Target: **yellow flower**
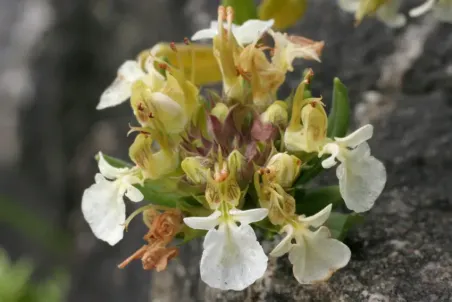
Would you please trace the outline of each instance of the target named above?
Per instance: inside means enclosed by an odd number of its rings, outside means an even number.
[[[131,103],[135,116],[142,126],[157,130],[167,134],[178,134],[182,132],[193,116],[198,106],[198,90],[193,84],[186,80],[183,74],[175,68],[171,68],[169,72],[166,72],[166,79],[160,77],[155,73],[135,82],[132,87]]]
[[[174,171],[177,167],[179,162],[178,153],[171,150],[161,149],[157,151],[153,152],[154,150],[153,141],[150,135],[141,133],[136,138],[134,142],[129,149],[129,155],[136,165],[141,168],[144,177],[150,179],[157,179]]]
[[[312,152],[319,152],[319,150],[326,138],[326,132],[328,124],[328,119],[321,98],[317,98],[303,99],[305,79],[299,86],[295,95],[294,100],[291,119],[289,125],[286,130],[284,136],[284,142],[287,149],[294,152],[301,151],[309,153]]]

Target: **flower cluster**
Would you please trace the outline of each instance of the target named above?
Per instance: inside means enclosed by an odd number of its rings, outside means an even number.
[[[239,26],[234,24],[234,11],[229,7],[219,7],[217,21],[212,23],[210,28],[198,31],[191,40],[213,39],[213,45],[195,44],[186,39],[180,44],[160,44],[140,54],[136,60],[127,61],[119,68],[117,77],[101,97],[98,109],[119,105],[129,99],[137,124],[128,133],[138,133],[129,150],[131,165],[99,153],[98,162],[100,173],[95,176],[95,184],[85,190],[82,200],[82,211],[96,237],[113,245],[121,241],[125,229],[136,215],[142,213],[149,230],[144,239],[148,242],[118,267],[122,268],[135,259],[141,259],[144,269],[164,270],[169,260],[178,255],[177,245],[205,235],[200,270],[201,277],[209,286],[225,290],[243,290],[265,274],[268,258],[256,236],[255,228],[269,236],[286,233],[285,238],[269,253],[273,258],[288,254],[295,278],[303,285],[328,279],[333,272],[345,266],[350,261],[351,251],[341,240],[341,230],[331,227],[338,217],[348,219],[369,210],[383,190],[386,180],[384,165],[372,156],[367,141],[373,136],[373,126],[366,125],[347,136],[348,106],[345,87],[336,78],[333,107],[328,117],[322,98],[312,96],[310,88],[313,71],[307,69],[295,93],[283,100],[278,93],[287,73],[294,70],[293,61],[298,58],[320,61],[324,43],[272,30],[273,21],[250,20]],[[319,173],[335,166],[339,185],[320,189],[320,194],[313,193],[306,184]],[[212,92],[201,95],[199,85],[222,80],[222,95]],[[132,213],[126,221],[125,196],[134,203],[146,199],[149,203]],[[348,213],[332,211],[343,203],[349,209]]]

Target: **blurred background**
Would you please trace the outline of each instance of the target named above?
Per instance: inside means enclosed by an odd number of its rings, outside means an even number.
[[[126,159],[129,143],[126,134],[133,117],[129,107],[125,105],[102,111],[95,110],[100,95],[113,79],[120,64],[160,41],[180,41],[216,18],[217,0],[0,0],[0,302],[113,301],[262,301],[451,301],[452,275],[452,239],[450,233],[452,222],[452,109],[452,25],[437,22],[429,16],[409,21],[405,28],[393,30],[373,19],[367,19],[358,27],[353,27],[353,16],[342,12],[333,0],[311,1],[305,16],[289,32],[326,42],[321,64],[299,65],[286,84],[287,91],[297,86],[303,67],[312,66],[316,75],[312,88],[329,103],[333,79],[336,75],[348,86],[354,110],[354,127],[371,122],[377,128],[371,144],[375,156],[383,160],[388,170],[387,188],[363,226],[348,239],[354,255],[350,266],[334,276],[328,285],[300,288],[277,272],[281,269],[290,276],[284,262],[271,265],[265,286],[251,288],[245,293],[225,295],[207,289],[200,283],[197,269],[201,249],[198,241],[188,245],[165,273],[157,274],[142,271],[139,261],[120,271],[115,266],[142,245],[143,225],[133,222],[124,240],[113,248],[95,239],[81,215],[80,203],[82,191],[92,183],[97,169],[93,156],[98,151]],[[401,8],[404,12],[423,1],[406,1]]]

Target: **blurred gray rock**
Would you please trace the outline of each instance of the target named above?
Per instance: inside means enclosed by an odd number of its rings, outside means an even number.
[[[159,41],[180,41],[215,18],[217,2],[201,0],[156,1],[94,0],[0,0],[0,102],[0,144],[0,197],[7,196],[42,217],[55,228],[45,230],[43,236],[58,242],[60,230],[70,237],[62,253],[53,254],[0,220],[0,242],[13,256],[30,255],[45,270],[55,265],[64,265],[70,269],[72,280],[68,301],[367,301],[452,301],[452,237],[450,232],[452,223],[452,108],[452,26],[438,23],[428,16],[412,21],[403,29],[391,30],[374,20],[366,20],[356,29],[351,16],[339,10],[334,1],[326,0],[311,1],[306,17],[289,32],[326,42],[322,63],[301,63],[284,88],[288,92],[297,86],[304,67],[311,66],[316,74],[312,89],[329,103],[333,80],[336,75],[348,86],[355,113],[354,127],[370,122],[376,126],[371,145],[374,155],[385,162],[389,175],[386,189],[366,218],[366,222],[346,239],[354,254],[349,266],[336,273],[328,283],[302,287],[293,278],[287,258],[272,259],[265,277],[243,292],[220,292],[207,288],[199,279],[200,241],[184,246],[180,258],[172,262],[166,272],[151,275],[142,271],[139,261],[121,272],[115,266],[142,244],[143,227],[133,222],[125,240],[114,248],[95,240],[80,213],[80,200],[83,189],[91,184],[96,168],[93,156],[98,150],[126,159],[129,142],[125,135],[133,118],[127,105],[99,112],[94,109],[102,90],[112,81],[120,63]],[[406,1],[404,11],[420,1]],[[269,250],[276,242],[264,242]]]

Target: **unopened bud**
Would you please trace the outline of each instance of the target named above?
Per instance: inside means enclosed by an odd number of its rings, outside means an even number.
[[[284,188],[290,188],[295,180],[298,176],[300,172],[301,166],[301,160],[294,155],[290,155],[286,153],[278,153],[271,157],[266,167],[269,173],[267,173],[270,181],[272,181],[280,185]]]
[[[211,114],[215,116],[222,122],[224,122],[225,119],[229,112],[229,108],[223,103],[217,103],[213,109],[212,108]]]
[[[188,157],[183,160],[181,164],[181,168],[185,173],[188,179],[195,184],[202,184],[206,183],[207,178],[211,164],[210,160],[206,158],[199,156],[194,157]]]
[[[288,118],[287,105],[285,102],[281,101],[276,101],[268,107],[266,111],[261,114],[261,118],[263,122],[268,123],[284,128],[287,126],[288,122]]]

